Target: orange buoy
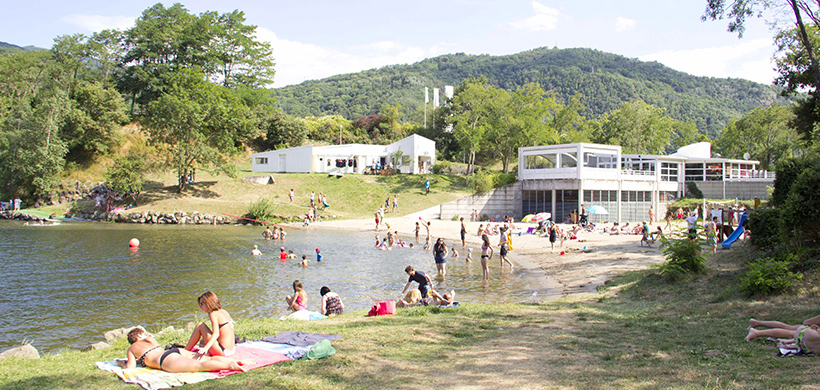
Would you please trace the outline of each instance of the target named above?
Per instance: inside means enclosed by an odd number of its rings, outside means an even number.
[[[136,238],[132,238],[129,242],[129,247],[134,248],[138,248],[140,244],[140,241]]]

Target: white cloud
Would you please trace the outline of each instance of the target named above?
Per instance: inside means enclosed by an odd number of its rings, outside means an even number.
[[[532,5],[534,15],[526,19],[510,23],[510,25],[517,29],[527,30],[532,32],[543,31],[548,31],[556,29],[559,20],[560,12],[556,9],[548,7],[533,0]]]
[[[136,19],[135,17],[123,16],[83,15],[81,14],[72,14],[61,18],[62,21],[82,28],[90,32],[98,32],[107,29],[115,29],[124,30],[133,26]]]
[[[262,41],[270,42],[272,47],[276,70],[274,87],[282,87],[288,85],[301,83],[306,80],[318,79],[340,74],[357,72],[394,64],[404,64],[416,62],[426,58],[444,53],[443,47],[437,46],[427,49],[414,46],[409,46],[393,41],[378,41],[342,49],[331,48],[318,45],[279,38],[274,32],[260,26],[257,30],[257,38]]]
[[[624,18],[619,16],[616,20],[615,27],[615,32],[622,32],[634,29],[636,25],[636,20]]]
[[[699,76],[742,78],[770,85],[776,76],[772,61],[761,60],[761,58],[770,57],[773,51],[771,39],[762,38],[756,40],[741,42],[735,45],[684,50],[672,50],[648,54],[638,57],[644,61],[657,61],[674,69]]]

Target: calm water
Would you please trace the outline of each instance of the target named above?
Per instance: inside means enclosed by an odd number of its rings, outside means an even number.
[[[192,226],[83,223],[66,223],[56,226],[26,226],[13,222],[0,222],[0,313],[0,351],[12,347],[27,339],[41,352],[55,352],[65,348],[79,348],[104,339],[102,335],[107,330],[139,324],[151,327],[166,325],[178,326],[204,316],[197,306],[196,297],[206,290],[213,290],[236,320],[287,315],[284,296],[292,292],[292,281],[297,278],[305,284],[308,309],[319,311],[319,287],[326,285],[341,295],[347,310],[370,308],[376,300],[395,299],[408,279],[403,270],[409,263],[433,276],[436,269],[431,254],[420,249],[397,248],[387,252],[374,249],[374,234],[316,230],[302,231],[291,229],[285,242],[261,240],[261,227],[221,226]],[[455,289],[460,302],[516,302],[533,300],[545,296],[534,274],[521,270],[498,272],[498,263],[491,264],[491,282],[484,286],[478,261],[468,264],[461,260],[448,260],[447,281],[436,280],[439,289]],[[280,262],[277,251],[281,245],[313,260],[308,268],[299,267],[296,260]],[[126,244],[134,236],[143,244],[135,253]],[[264,254],[256,258],[249,254],[255,243]],[[315,250],[320,247],[325,259],[320,263],[315,262]],[[474,249],[474,258],[481,254]]]

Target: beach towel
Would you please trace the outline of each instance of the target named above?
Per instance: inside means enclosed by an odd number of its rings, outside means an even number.
[[[260,340],[271,343],[287,344],[296,346],[309,347],[321,340],[327,340],[331,341],[341,339],[343,335],[336,335],[314,334],[308,332],[294,331],[285,331],[273,336],[264,337]]]
[[[279,318],[285,320],[292,320],[309,321],[320,320],[328,317],[318,312],[306,310],[299,310],[294,312],[287,316]]]
[[[253,348],[261,349],[270,351],[280,353],[292,359],[296,360],[301,358],[308,353],[309,347],[301,346],[297,346],[281,343],[273,343],[259,340],[261,341],[253,341],[244,343],[244,345]]]
[[[182,385],[188,383],[196,383],[212,379],[216,379],[242,372],[231,370],[224,370],[212,372],[182,373],[171,373],[147,367],[139,367],[131,369],[124,369],[118,366],[115,361],[96,362],[97,368],[113,373],[125,382],[139,385],[147,390],[164,389]],[[279,362],[292,359],[282,354],[262,349],[248,347],[243,345],[237,345],[235,354],[230,357],[236,360],[254,359],[256,364],[245,365],[249,370],[271,365]]]

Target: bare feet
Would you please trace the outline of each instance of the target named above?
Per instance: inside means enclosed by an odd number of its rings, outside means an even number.
[[[757,330],[753,328],[749,328],[749,332],[745,339],[745,341],[749,342],[750,341],[755,338],[758,337],[758,332]]]
[[[755,328],[759,326],[760,326],[760,321],[759,321],[755,319],[751,318],[749,321],[749,327],[751,328]]]
[[[231,370],[238,371],[247,372],[248,370],[247,368],[239,364],[237,363],[239,362],[234,362],[229,365]]]

